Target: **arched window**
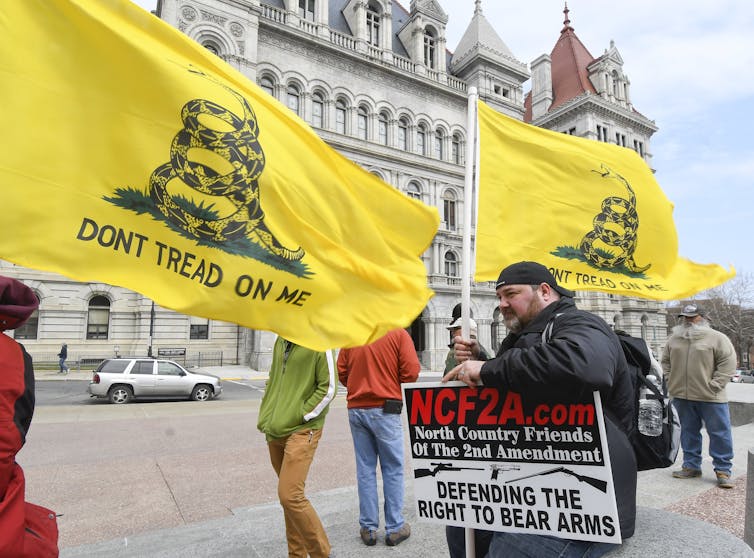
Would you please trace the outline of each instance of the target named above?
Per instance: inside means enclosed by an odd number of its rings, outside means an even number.
[[[456,257],[454,253],[449,251],[445,253],[444,259],[445,275],[449,277],[458,277],[458,262]]]
[[[380,46],[380,17],[379,8],[375,3],[371,2],[367,5],[366,16],[367,42],[372,45],[376,46]]]
[[[421,155],[426,156],[427,154],[427,127],[422,123],[417,127],[416,146],[416,152]]]
[[[266,76],[264,76],[260,79],[259,84],[260,86],[265,92],[274,97],[274,83],[272,79]]]
[[[649,321],[648,316],[644,315],[641,318],[641,338],[645,340],[648,340],[649,336]]]
[[[311,21],[315,21],[315,0],[299,0],[299,11],[298,11],[300,19],[305,19]]]
[[[32,313],[25,323],[15,329],[13,336],[16,339],[38,339],[39,311],[37,307]],[[39,302],[39,296],[35,293],[34,294]]]
[[[346,134],[346,121],[347,107],[346,103],[342,100],[338,100],[336,103],[336,132],[342,134]]]
[[[436,38],[430,29],[426,29],[424,33],[424,62],[425,66],[431,69],[435,69],[436,65],[435,56],[436,58]]]
[[[209,324],[209,320],[205,318],[190,316],[190,339],[208,339]]]
[[[453,163],[457,164],[461,164],[462,160],[461,155],[461,139],[458,134],[454,134],[452,138],[451,149],[451,159]]]
[[[398,130],[397,145],[398,149],[405,151],[407,150],[407,146],[408,128],[409,127],[408,122],[405,118],[400,118],[398,125]]]
[[[110,303],[109,299],[104,296],[98,295],[91,298],[89,302],[88,308],[87,331],[86,335],[87,339],[108,339],[109,329]]]
[[[359,106],[357,116],[357,122],[358,128],[357,133],[359,138],[363,140],[368,140],[368,112],[367,108],[363,106]]]
[[[319,128],[323,128],[324,118],[324,101],[323,96],[319,93],[315,93],[312,97],[312,125]]]
[[[613,318],[613,330],[622,330],[621,320],[621,316],[617,313]]]
[[[447,230],[456,230],[456,195],[450,190],[446,190],[443,194],[443,217]]]
[[[215,55],[220,57],[221,50],[218,44],[215,41],[207,40],[202,42],[202,46],[209,51]]]
[[[378,125],[379,139],[380,144],[384,145],[388,145],[388,134],[389,118],[387,113],[381,112],[379,115]]]
[[[290,84],[287,89],[287,107],[298,115],[300,115],[300,91],[296,85]]]
[[[437,129],[435,133],[434,150],[434,154],[436,159],[442,160],[444,157],[444,151],[443,147],[444,137],[443,133],[441,129]]]
[[[612,71],[612,78],[613,94],[615,98],[619,98],[620,88],[619,77],[616,71]]]
[[[423,354],[427,347],[426,336],[426,331],[427,327],[421,314],[419,315],[410,326],[409,330],[417,355],[421,361],[424,355]]]
[[[407,185],[406,192],[409,197],[419,200],[421,199],[421,188],[419,184],[413,181]]]

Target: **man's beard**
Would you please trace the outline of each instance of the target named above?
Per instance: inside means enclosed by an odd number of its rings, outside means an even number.
[[[509,317],[504,317],[504,323],[508,330],[513,333],[517,334],[521,332],[523,328],[522,324],[518,317],[514,314]]]
[[[510,315],[506,316],[505,311],[503,314],[503,319],[504,323],[510,332],[517,334],[521,332],[534,318],[541,311],[542,307],[539,300],[536,296],[531,301],[525,312],[522,316],[518,316],[510,309]]]
[[[673,334],[688,339],[695,339],[701,337],[705,331],[710,330],[710,325],[708,321],[704,319],[696,323],[688,322],[682,323],[673,327]]]

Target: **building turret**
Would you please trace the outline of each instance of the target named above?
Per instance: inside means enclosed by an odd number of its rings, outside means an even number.
[[[523,83],[530,78],[526,65],[518,60],[490,24],[483,14],[480,0],[476,0],[474,14],[451,59],[451,73],[463,80],[470,86],[476,86],[481,99],[497,110],[519,119],[523,118]]]

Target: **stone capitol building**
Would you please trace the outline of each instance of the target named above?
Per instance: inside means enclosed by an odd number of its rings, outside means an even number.
[[[485,16],[481,0],[468,4],[469,13],[453,15],[471,19],[458,45],[446,44],[447,15],[440,0],[289,0],[159,0],[154,14],[229,63],[307,122],[328,145],[407,195],[437,208],[442,222],[431,246],[423,255],[429,286],[436,294],[409,328],[424,369],[442,371],[447,350],[452,309],[461,299],[461,267],[463,220],[467,88],[476,86],[481,100],[502,113],[551,130],[635,149],[651,167],[650,139],[658,127],[631,103],[631,85],[619,50],[612,41],[596,58],[578,38],[565,7],[562,29],[552,28],[551,50],[532,61],[519,61]],[[275,335],[223,322],[187,316],[164,309],[136,292],[102,283],[80,283],[53,273],[32,270],[0,261],[0,273],[22,280],[34,290],[40,301],[39,311],[15,334],[36,360],[47,360],[66,341],[71,359],[146,354],[151,346],[155,355],[185,349],[187,362],[192,354],[222,354],[223,364],[239,363],[267,371]],[[580,290],[576,304],[603,317],[613,327],[644,338],[658,355],[666,339],[666,311],[662,302]],[[506,333],[497,305],[493,283],[472,283],[471,312],[479,327],[479,339],[486,348],[495,350]]]

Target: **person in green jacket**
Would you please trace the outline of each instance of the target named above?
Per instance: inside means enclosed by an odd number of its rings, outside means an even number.
[[[259,411],[258,429],[266,436],[272,465],[278,477],[278,496],[284,512],[289,558],[326,558],[330,555],[331,547],[326,533],[319,517],[304,493],[305,481],[319,441],[329,406],[336,394],[338,380],[333,352],[314,352],[278,336],[273,349],[273,355],[269,378]]]

